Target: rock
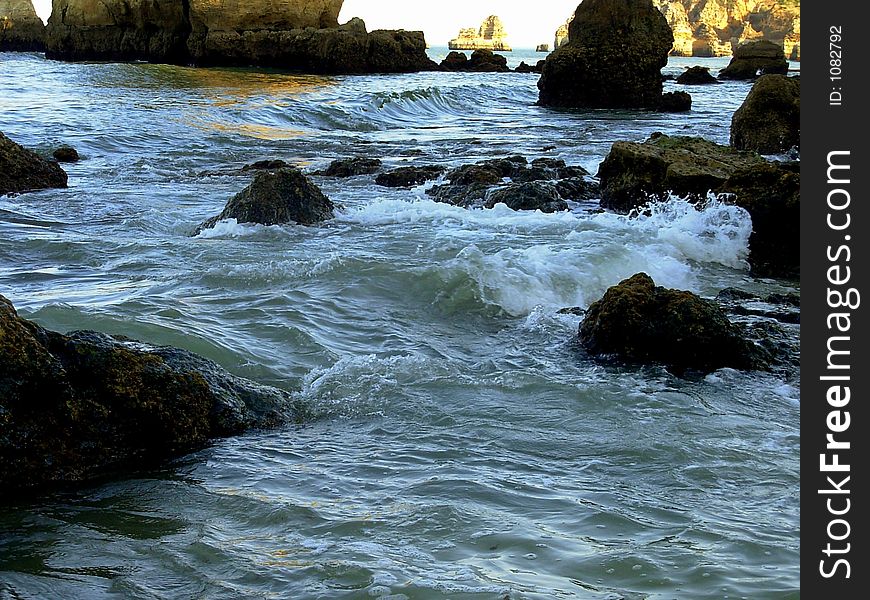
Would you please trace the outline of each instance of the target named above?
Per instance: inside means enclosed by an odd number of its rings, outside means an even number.
[[[511,70],[507,65],[507,61],[504,56],[496,54],[489,50],[475,50],[469,59],[467,67],[469,71],[476,72],[507,72]]]
[[[676,79],[676,83],[683,85],[699,85],[716,84],[721,83],[709,73],[710,67],[694,66],[687,68],[685,72],[679,75]]]
[[[368,34],[360,18],[338,27],[337,18],[343,0],[292,0],[279,4],[258,0],[243,2],[222,0],[56,0],[47,31],[46,56],[62,60],[133,60],[205,66],[260,66],[312,73],[388,73],[436,70],[438,66],[427,57],[423,32],[377,30]]]
[[[267,159],[248,164],[243,166],[241,170],[244,172],[260,170],[276,170],[284,168],[291,168],[291,165],[280,159]]]
[[[375,181],[378,185],[389,187],[411,187],[419,185],[429,180],[438,178],[446,169],[440,166],[423,166],[421,167],[409,166],[407,167],[401,167],[391,171],[378,175]]]
[[[800,145],[800,78],[791,78],[781,75],[764,75],[756,81],[746,99],[733,116],[731,126],[731,145],[738,149],[753,150],[763,154],[773,154],[785,152]]]
[[[718,191],[734,195],[735,203],[748,211],[752,219],[753,229],[749,242],[749,261],[752,273],[757,276],[796,279],[800,278],[800,163],[781,164],[764,162],[736,170],[724,183]]]
[[[536,52],[539,52],[548,53],[550,50],[549,44],[545,43],[541,43],[543,44],[538,44],[536,47]]]
[[[229,374],[214,363],[184,350],[153,347],[133,340],[91,332],[77,332],[62,336],[19,317],[11,303],[0,295],[0,497],[36,489],[84,482],[97,477],[138,470],[204,447],[210,439],[237,434],[251,428],[271,427],[301,419],[304,412],[288,392],[259,385]]]
[[[440,66],[443,70],[452,71],[468,71],[468,56],[463,52],[451,51],[440,64]]]
[[[660,112],[687,112],[691,110],[692,102],[692,98],[688,93],[680,91],[668,92],[663,94],[660,101],[659,108]]]
[[[559,48],[568,43],[569,39],[569,25],[573,19],[573,15],[565,24],[560,25],[557,29],[555,33],[554,40],[554,50]]]
[[[452,184],[436,185],[426,190],[426,193],[432,197],[434,201],[458,206],[463,208],[482,207],[485,199],[489,191],[493,186],[489,184],[477,182],[466,184]]]
[[[329,166],[323,171],[315,173],[322,176],[343,178],[361,175],[366,175],[375,173],[381,168],[382,163],[379,159],[375,159],[362,157],[356,157],[352,158],[336,160],[331,162]]]
[[[45,50],[45,26],[37,14],[30,0],[0,0],[0,52],[15,51],[27,51],[40,52]]]
[[[705,199],[710,191],[716,191],[737,169],[767,163],[764,159],[755,153],[737,150],[695,137],[671,137],[661,134],[653,134],[645,143],[616,142],[599,168],[598,175],[601,185],[601,206],[619,212],[627,213],[651,200],[666,200],[671,192],[678,196],[693,199]]]
[[[785,57],[782,47],[772,42],[762,40],[762,41],[749,42],[737,48],[729,65],[718,74],[719,79],[741,80],[754,79],[759,75],[770,74],[788,74],[788,63]]]
[[[285,224],[294,222],[300,225],[311,225],[333,218],[334,204],[302,172],[294,168],[284,168],[276,171],[261,171],[257,172],[252,183],[229,201],[221,213],[201,224],[193,234],[198,235],[202,230],[212,228],[220,221],[228,219],[236,219],[238,223],[255,223],[265,225]]]
[[[598,184],[587,180],[581,177],[575,177],[558,180],[555,184],[556,189],[561,197],[567,200],[580,201],[585,201],[600,198],[600,188]]]
[[[67,175],[57,163],[51,162],[17,144],[0,132],[0,196],[8,194],[51,188],[67,188]]]
[[[464,28],[460,30],[458,37],[448,41],[449,50],[480,50],[511,51],[512,49],[508,43],[502,22],[498,16],[491,15],[483,21],[478,30],[471,28]]]
[[[662,363],[678,375],[690,370],[706,373],[725,367],[747,370],[768,368],[768,357],[763,350],[747,340],[739,327],[731,323],[717,304],[689,292],[658,287],[646,273],[639,273],[607,290],[602,299],[590,306],[579,328],[579,338],[582,345],[593,355],[612,355],[621,359],[643,363]]]
[[[522,73],[542,73],[543,67],[545,60],[540,60],[534,65],[529,65],[523,61],[515,68],[515,72]]]
[[[674,43],[671,51],[671,55],[676,56],[692,56],[693,52],[694,35],[693,30],[689,23],[687,11],[684,5],[680,2],[673,2],[669,0],[654,0],[654,4],[664,15],[673,33],[674,39]]]
[[[788,324],[800,324],[800,297],[795,294],[782,295],[774,294],[763,299],[754,294],[733,288],[727,288],[716,295],[716,300],[726,313],[740,317],[760,317]]]
[[[659,106],[662,91],[661,68],[665,66],[673,43],[673,35],[664,16],[652,4],[651,0],[584,0],[578,7],[570,27],[569,42],[548,55],[539,83],[539,104],[544,106],[606,108],[655,108]]]
[[[79,162],[80,157],[76,149],[70,146],[65,145],[55,149],[52,155],[58,162],[69,163]]]
[[[539,210],[545,213],[561,212],[570,209],[553,184],[537,181],[524,183],[516,183],[497,188],[488,195],[484,204],[485,208],[492,208],[497,204],[501,203],[516,211],[525,210]]]

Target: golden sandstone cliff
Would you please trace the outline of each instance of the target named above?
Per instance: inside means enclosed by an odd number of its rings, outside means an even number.
[[[36,13],[30,0],[0,0],[0,51],[40,51],[44,49],[44,38],[45,32],[43,23]]]
[[[507,41],[507,36],[501,19],[495,15],[491,15],[484,20],[478,30],[467,28],[461,29],[457,38],[449,41],[448,46],[450,50],[478,50],[511,51],[512,49]]]

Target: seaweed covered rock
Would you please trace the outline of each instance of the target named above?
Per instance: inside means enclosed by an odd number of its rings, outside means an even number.
[[[736,150],[728,146],[722,146],[701,138],[694,137],[670,136],[656,133],[643,143],[627,142],[614,142],[609,154],[601,164],[598,171],[601,187],[601,207],[621,212],[628,212],[654,199],[667,199],[670,193],[683,197],[705,199],[710,191],[716,191],[737,169],[765,163],[764,159],[756,153]]]
[[[378,175],[375,180],[376,184],[386,187],[411,187],[422,184],[429,180],[437,179],[444,171],[444,167],[433,165],[427,166],[413,166],[401,167],[385,173]]]
[[[550,183],[537,181],[522,183],[515,183],[500,187],[491,192],[486,199],[484,206],[489,209],[502,202],[514,211],[526,210],[539,210],[545,213],[550,213],[568,210],[568,204],[561,196],[556,186]]]
[[[315,184],[296,168],[283,168],[273,171],[266,170],[257,172],[252,183],[229,201],[221,213],[201,224],[193,235],[213,227],[220,221],[228,219],[236,219],[238,223],[255,223],[265,225],[296,223],[302,225],[311,225],[333,218],[334,205]]]
[[[237,434],[249,428],[269,427],[300,419],[304,412],[286,391],[259,385],[229,374],[211,361],[180,349],[152,346],[127,339],[94,332],[76,332],[64,336],[19,317],[10,301],[0,295],[0,496],[23,490],[81,482],[110,474],[134,471],[206,446],[210,439]]]
[[[771,74],[780,74],[785,75],[788,71],[788,64],[782,46],[767,40],[746,42],[734,50],[732,60],[718,75],[719,79],[740,80],[754,79],[760,75]]]
[[[315,174],[328,177],[344,178],[361,175],[375,174],[380,169],[383,163],[379,159],[360,157],[354,157],[352,158],[335,160],[330,163],[327,168]]]
[[[782,153],[800,145],[800,79],[787,77],[782,75],[764,75],[757,80],[743,103],[732,117],[730,142],[735,148],[754,151],[764,154]]]
[[[584,0],[578,7],[569,27],[569,41],[550,54],[546,60],[539,84],[539,105],[558,107],[621,108],[658,108],[662,92],[661,70],[666,64],[674,39],[666,19],[650,0]]]
[[[37,154],[17,144],[0,132],[0,196],[8,194],[51,188],[67,188],[67,175],[56,162],[48,161]]]
[[[757,276],[796,279],[800,278],[800,163],[765,163],[739,169],[721,186],[720,191],[734,195],[735,203],[749,212],[752,220],[753,230],[749,240],[749,261],[752,273]]]
[[[40,52],[45,50],[45,26],[37,14],[30,0],[0,0],[0,52],[13,51],[26,51]]]
[[[716,302],[703,299],[690,292],[658,287],[646,273],[639,273],[607,290],[601,299],[590,306],[579,328],[579,338],[582,345],[593,355],[610,355],[625,360],[642,363],[660,363],[679,374],[689,371],[709,372],[725,367],[747,370],[767,368],[768,358],[763,350],[746,339],[742,330],[730,322]]]

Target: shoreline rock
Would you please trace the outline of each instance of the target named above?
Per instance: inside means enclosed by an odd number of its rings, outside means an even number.
[[[744,150],[751,150],[764,154],[776,154],[800,147],[800,79],[777,75],[764,75],[756,81],[747,97],[732,117],[730,142],[733,147]]]
[[[45,48],[45,26],[33,7],[31,0],[0,0],[0,52],[16,51],[29,52],[43,52]]]
[[[0,295],[0,495],[82,483],[104,476],[128,474],[205,447],[211,439],[232,436],[253,428],[269,428],[301,420],[305,412],[289,392],[253,383],[228,373],[213,362],[178,348],[152,346],[126,338],[85,331],[62,335],[19,317],[10,301]]]
[[[786,75],[788,71],[788,63],[781,47],[771,42],[762,40],[758,41],[748,42],[736,48],[731,61],[718,75],[718,79],[735,80],[748,80],[755,79],[761,75],[772,74]]]
[[[720,82],[710,74],[710,67],[696,66],[687,67],[685,71],[676,78],[676,83],[682,85],[696,85],[719,84]]]
[[[589,307],[579,329],[579,340],[586,350],[595,356],[614,356],[634,362],[663,364],[675,374],[682,375],[689,371],[707,373],[726,367],[744,370],[760,370],[769,368],[770,357],[767,352],[747,339],[743,330],[729,320],[716,302],[703,299],[690,292],[659,287],[646,273],[639,273],[607,290],[603,297]]]
[[[67,188],[68,176],[58,163],[47,160],[39,155],[17,144],[0,132],[0,196],[52,188]]]

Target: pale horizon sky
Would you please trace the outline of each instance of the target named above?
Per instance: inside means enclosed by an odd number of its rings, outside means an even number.
[[[572,15],[580,0],[497,1],[493,0],[441,0],[436,3],[401,0],[345,0],[339,20],[344,23],[354,16],[362,18],[369,29],[400,29],[424,31],[428,43],[433,46],[446,46],[448,41],[456,36],[460,28],[471,27],[476,29],[487,16],[495,14],[502,18],[508,37],[508,42],[515,48],[533,48],[542,42],[552,46],[556,29]],[[51,0],[32,0],[36,11],[43,20],[47,20],[51,12]]]

